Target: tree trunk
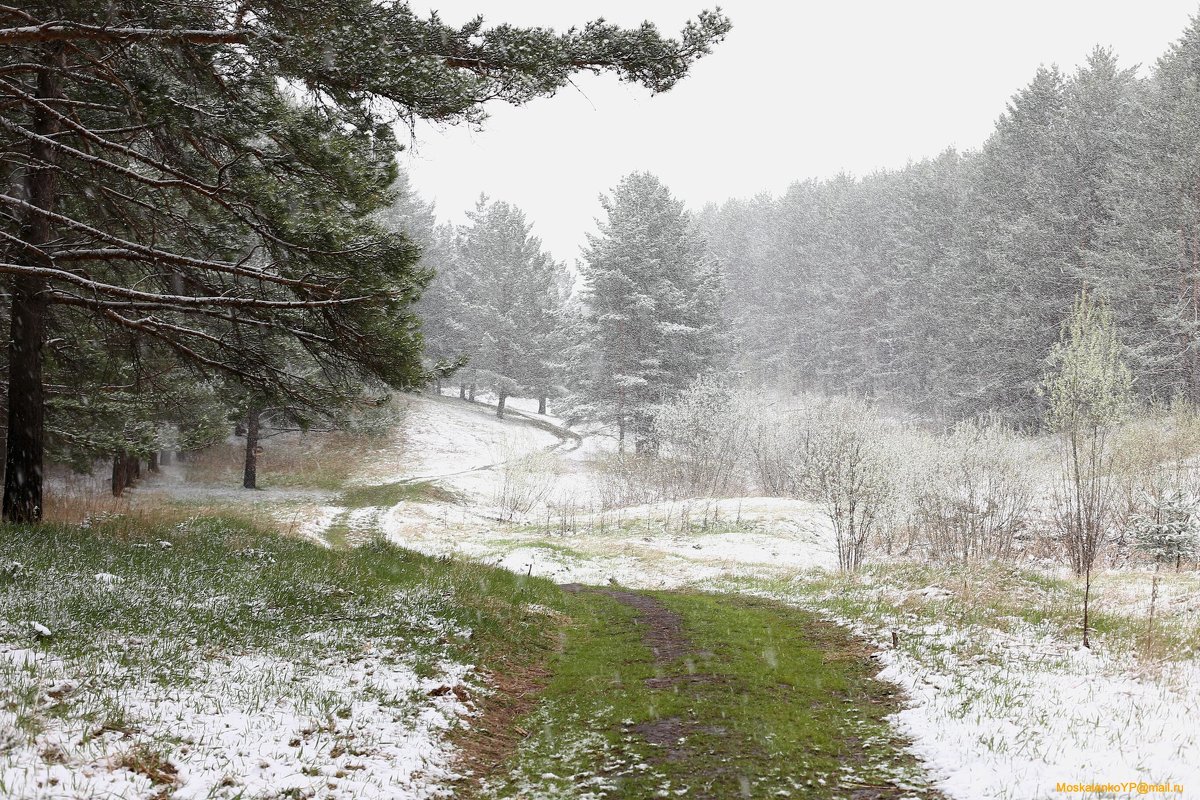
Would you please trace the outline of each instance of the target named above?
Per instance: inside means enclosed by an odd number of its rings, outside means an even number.
[[[140,480],[141,476],[141,461],[140,457],[134,456],[132,460],[132,475],[135,480]]]
[[[466,399],[467,395],[466,384],[460,384],[460,390],[459,395],[460,399]]]
[[[134,457],[125,454],[124,459],[124,467],[125,487],[128,488],[133,486],[136,477],[138,460]]]
[[[468,391],[468,400],[471,402],[475,402],[476,387],[475,384],[470,384]]]
[[[543,415],[547,414],[547,399],[544,395],[539,397],[539,403],[538,414]]]
[[[147,468],[149,472],[157,472],[159,468],[159,453],[156,451],[149,453]]]
[[[1091,567],[1089,563],[1086,571],[1085,584],[1085,591],[1083,611],[1083,646],[1090,649],[1090,640],[1089,636],[1090,620],[1090,599],[1091,577]]]
[[[162,466],[168,466],[172,464],[172,451],[168,450],[163,450],[160,455],[159,464]]]
[[[122,496],[126,484],[125,467],[126,461],[123,453],[118,453],[113,456],[111,476],[111,492],[114,497],[118,497]]]
[[[261,412],[257,409],[252,409],[247,413],[246,424],[246,443],[243,487],[247,489],[257,489],[257,453],[259,438],[260,416]]]
[[[2,507],[3,520],[18,523],[39,522],[42,516],[44,436],[43,350],[47,307],[45,282],[41,279],[18,275],[12,281],[9,348],[8,425],[4,493]],[[25,168],[23,181],[27,201],[36,208],[48,212],[54,209],[57,192],[56,149],[44,141],[36,141],[31,146],[32,165]],[[31,246],[23,251],[18,245],[12,248],[12,257],[20,263],[49,268],[53,265],[40,248],[52,240],[54,233],[48,217],[36,212],[28,212],[22,221],[21,240]],[[40,99],[56,99],[59,95],[59,71],[64,61],[62,44],[50,43],[43,46],[43,63],[47,68],[39,72],[36,94]],[[49,113],[39,111],[34,114],[33,131],[43,137],[53,138],[59,130],[58,121]]]
[[[503,419],[507,396],[505,393],[500,393],[498,400],[496,416]]]

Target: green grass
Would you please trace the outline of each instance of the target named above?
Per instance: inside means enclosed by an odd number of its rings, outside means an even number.
[[[349,551],[333,551],[310,543],[256,530],[249,523],[231,517],[196,517],[176,525],[132,530],[118,521],[96,523],[89,531],[68,526],[0,527],[0,564],[21,564],[14,570],[0,570],[0,617],[11,626],[34,619],[55,632],[49,641],[32,643],[69,656],[105,650],[118,638],[153,638],[156,649],[186,640],[188,649],[220,648],[296,650],[299,637],[318,629],[352,629],[358,637],[408,640],[412,631],[402,612],[411,602],[445,622],[473,630],[471,653],[515,640],[519,647],[542,635],[542,617],[524,610],[525,603],[555,604],[560,591],[553,584],[457,560],[433,559],[377,540]],[[103,572],[115,577],[110,585],[95,577]],[[136,648],[125,658],[138,659]],[[122,532],[116,539],[109,526]]]
[[[320,719],[341,713],[344,691],[317,691],[295,682],[291,676],[319,676],[332,665],[354,664],[367,652],[382,665],[398,660],[424,677],[437,675],[445,661],[483,665],[531,658],[547,649],[557,622],[528,606],[563,607],[562,593],[554,584],[462,561],[430,558],[378,541],[343,552],[261,531],[234,517],[195,517],[179,523],[139,523],[123,517],[95,523],[88,529],[66,526],[0,527],[0,642],[39,653],[36,667],[0,659],[0,711],[12,713],[24,741],[54,723],[85,739],[98,730],[133,730],[125,706],[149,685],[179,690],[203,684],[206,667],[247,656],[282,666],[277,674],[264,672],[248,684],[231,688],[225,701],[258,708],[289,696],[299,712]],[[75,686],[52,705],[45,702],[46,690],[66,678]],[[180,744],[168,736],[146,744],[167,753]],[[38,635],[31,622],[49,628],[50,636]],[[380,698],[403,707],[404,699]]]
[[[926,795],[913,759],[903,754],[884,717],[898,708],[890,688],[873,680],[874,666],[844,632],[803,612],[756,599],[693,593],[661,593],[653,596],[681,616],[691,654],[665,666],[657,663],[645,643],[634,610],[606,596],[587,592],[572,598],[568,607],[575,620],[538,709],[522,725],[532,732],[502,776],[493,778],[482,794],[492,797],[604,797],[637,799],[678,795],[698,798],[843,797],[857,788],[886,785],[916,786],[914,796]]]
[[[347,508],[390,507],[403,502],[434,502],[457,503],[462,499],[454,492],[430,481],[401,482],[385,484],[353,487],[342,492],[336,500],[336,504]]]

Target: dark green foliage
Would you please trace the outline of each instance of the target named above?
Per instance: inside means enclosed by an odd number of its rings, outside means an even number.
[[[129,0],[104,4],[65,0],[0,8],[0,47],[6,67],[0,79],[0,149],[17,168],[13,191],[0,195],[0,271],[12,275],[8,458],[4,514],[17,521],[40,518],[47,342],[84,325],[139,339],[141,347],[210,375],[221,374],[274,401],[310,407],[329,386],[362,376],[403,388],[424,383],[420,330],[412,308],[430,276],[410,238],[381,227],[374,213],[387,205],[396,172],[394,123],[426,119],[479,123],[487,99],[519,103],[557,91],[577,71],[610,72],[659,92],[670,88],[730,27],[721,14],[703,13],[674,41],[648,25],[627,31],[599,21],[563,34],[539,28],[485,27],[480,18],[458,28],[415,16],[407,5],[356,0],[226,3],[196,0],[168,4]]]
[[[695,380],[719,368],[724,349],[720,303],[723,289],[715,263],[708,257],[692,219],[683,206],[656,177],[648,173],[634,173],[624,178],[602,202],[606,215],[596,235],[590,235],[582,269],[584,284],[579,332],[582,336],[575,370],[582,415],[614,424],[622,444],[628,434],[638,450],[652,446],[650,408],[675,396]]]

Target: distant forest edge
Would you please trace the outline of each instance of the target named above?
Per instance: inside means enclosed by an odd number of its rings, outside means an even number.
[[[585,412],[616,398],[667,396],[689,376],[715,370],[783,391],[847,392],[872,397],[938,420],[993,415],[1020,426],[1036,426],[1046,413],[1038,385],[1076,297],[1085,289],[1111,307],[1139,397],[1149,403],[1200,402],[1200,21],[1195,20],[1145,76],[1120,64],[1112,51],[1098,47],[1072,75],[1044,66],[1011,101],[979,151],[949,151],[898,170],[794,183],[782,196],[735,200],[689,215],[652,176],[629,176],[605,205],[609,220],[585,250],[576,292],[564,265],[551,266],[526,225],[509,248],[533,244],[537,268],[507,273],[490,292],[468,265],[481,252],[472,238],[500,206],[479,209],[467,228],[433,227],[430,209],[422,232],[428,263],[440,272],[421,304],[428,353],[435,360],[470,354],[470,365],[458,375],[464,389],[481,384],[502,396],[522,386],[532,394],[570,393]],[[504,308],[520,304],[511,290],[531,279],[539,319],[521,322]],[[404,212],[420,220],[420,203],[409,195]],[[517,348],[539,350],[514,369]]]

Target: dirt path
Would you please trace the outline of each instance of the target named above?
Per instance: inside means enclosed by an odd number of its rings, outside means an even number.
[[[637,676],[640,687],[636,692],[619,670],[620,693],[631,700],[614,721],[618,729],[607,735],[619,737],[630,756],[600,760],[594,767],[596,781],[612,783],[612,797],[646,798],[670,791],[701,800],[779,796],[834,797],[855,800],[893,800],[897,798],[937,799],[918,767],[889,732],[884,717],[896,707],[893,688],[873,680],[874,670],[865,652],[847,635],[833,626],[764,601],[741,597],[678,592],[655,594],[568,584],[564,590],[581,598],[605,598],[624,608],[633,627],[621,629],[618,621],[603,636],[630,635],[651,657]],[[632,674],[630,654],[613,661],[619,669]],[[641,762],[644,774],[629,774],[629,761]],[[602,731],[604,723],[587,716],[589,726]],[[644,778],[650,773],[659,777],[657,786]],[[571,697],[572,706],[584,703],[577,695]]]
[[[579,584],[566,584],[562,587],[565,591],[576,593],[586,591],[607,596],[637,611],[635,621],[643,626],[642,641],[651,650],[658,665],[664,668],[679,659],[692,654],[692,646],[684,634],[682,617],[645,593],[621,590],[585,587]]]

